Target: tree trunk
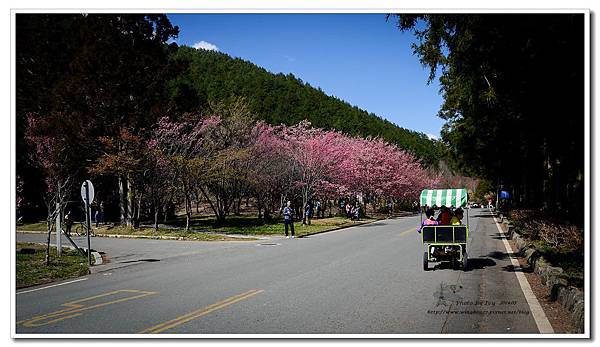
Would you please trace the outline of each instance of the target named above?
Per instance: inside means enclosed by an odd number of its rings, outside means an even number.
[[[233,203],[236,205],[235,211],[236,209],[235,214],[239,216],[241,214],[240,209],[241,211],[241,205],[243,198],[244,197],[240,196],[237,201],[237,202]]]
[[[50,250],[51,234],[52,226],[51,228],[52,223],[52,219],[48,219],[47,224],[47,237],[46,258],[45,256],[46,265],[49,266],[50,264]]]
[[[302,191],[302,207],[300,210],[302,214],[301,219],[303,222],[306,215],[306,213],[305,209],[308,201],[308,188],[303,188]],[[304,225],[304,222],[303,223]]]
[[[141,205],[142,195],[140,195],[137,201],[137,205],[136,210],[134,222],[134,228],[139,228],[140,222],[140,215]]]
[[[154,216],[154,228],[155,232],[158,232],[158,224],[159,208],[157,207],[155,207]]]
[[[128,195],[127,188],[128,183],[126,178],[122,176],[119,176],[118,179],[119,192],[120,222],[122,224],[127,224],[129,223],[128,219],[127,196]]]
[[[194,190],[195,199],[196,205],[196,212],[199,213],[199,199],[200,201],[199,195],[197,191],[198,190]]]
[[[133,225],[133,220],[135,215],[134,206],[134,199],[131,180],[127,178],[127,202],[126,200],[127,206],[127,226],[132,227]]]
[[[190,224],[191,218],[191,199],[189,195],[186,192],[185,197],[186,217],[186,223],[185,230],[186,232],[189,231]]]

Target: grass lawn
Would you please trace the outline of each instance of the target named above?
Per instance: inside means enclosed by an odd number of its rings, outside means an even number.
[[[87,262],[87,257],[84,257],[75,250],[63,247],[61,259],[57,258],[56,247],[50,247],[50,257],[51,261],[48,267],[45,263],[45,251],[46,249],[44,245],[18,242],[16,256],[16,282],[17,288],[21,288],[36,285],[87,275],[90,271]],[[36,250],[33,254],[21,254],[20,249],[25,248]]]
[[[43,222],[34,223],[30,223],[21,225],[17,225],[16,230],[19,231],[35,231],[46,232],[47,230],[47,226],[46,221],[41,221]]]
[[[254,240],[256,239],[246,237],[242,238],[238,238],[194,230],[186,232],[182,229],[173,229],[159,228],[157,233],[154,228],[142,227],[135,229],[131,227],[116,225],[114,226],[108,224],[97,229],[93,228],[96,234],[121,235],[157,237],[158,238],[163,236],[170,237],[181,238],[185,240],[210,241],[241,241]]]
[[[167,221],[166,225],[174,228],[159,228],[157,233],[150,227],[141,227],[137,229],[119,225],[101,225],[99,229],[93,228],[95,234],[143,236],[160,238],[164,236],[178,238],[186,240],[211,241],[226,241],[255,240],[250,236],[284,235],[284,229],[283,218],[275,218],[269,222],[263,223],[254,215],[227,216],[225,221],[218,223],[213,215],[192,215],[189,232],[184,231],[186,221],[185,216],[179,216],[175,219]],[[356,223],[344,217],[335,216],[326,218],[312,219],[311,225],[302,225],[301,221],[294,222],[296,236],[302,236],[370,222],[384,218],[384,216],[367,217]],[[39,223],[27,224],[17,227],[17,230],[46,232],[46,225],[44,221]],[[242,235],[245,237],[235,237],[235,235]]]
[[[191,229],[200,231],[213,232],[228,234],[255,235],[284,235],[284,229],[283,218],[274,218],[270,223],[263,223],[254,215],[243,215],[241,216],[228,216],[225,221],[221,223],[217,223],[214,216],[193,216],[191,222]],[[330,217],[321,219],[312,219],[311,224],[302,226],[301,221],[295,221],[294,225],[296,235],[301,236],[354,225],[358,225],[376,220],[372,218],[367,218],[356,223],[344,217]],[[176,220],[171,222],[171,224],[183,227],[185,224],[185,216],[180,216]]]

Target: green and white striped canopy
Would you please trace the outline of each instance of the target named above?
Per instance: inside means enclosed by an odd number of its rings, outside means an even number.
[[[433,207],[434,206],[439,207],[443,206],[450,207],[462,207],[466,206],[468,199],[467,189],[442,189],[430,190],[426,189],[421,192],[420,199],[420,205]]]

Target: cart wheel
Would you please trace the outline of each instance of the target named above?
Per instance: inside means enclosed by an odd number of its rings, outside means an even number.
[[[468,254],[465,252],[463,256],[463,261],[462,263],[463,267],[463,271],[467,271],[468,269]]]
[[[429,270],[428,261],[428,256],[427,252],[424,252],[423,259],[423,267],[424,271],[428,271]]]

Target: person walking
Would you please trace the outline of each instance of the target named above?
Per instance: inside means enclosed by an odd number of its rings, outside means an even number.
[[[290,227],[291,231],[291,237],[294,238],[294,226],[293,221],[294,211],[292,207],[291,206],[291,201],[287,201],[286,205],[283,209],[284,222],[285,230],[285,234],[286,238],[291,238],[288,234],[288,226]]]

